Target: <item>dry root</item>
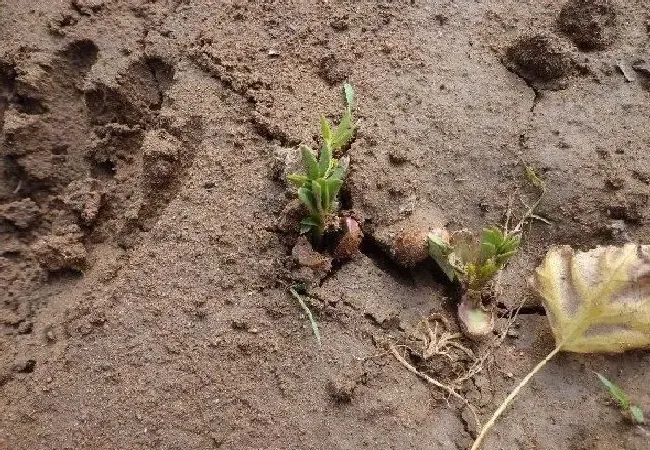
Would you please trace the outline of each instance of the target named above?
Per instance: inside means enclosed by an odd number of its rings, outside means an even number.
[[[406,360],[398,351],[394,344],[389,344],[389,350],[398,361],[410,372],[416,375],[427,382],[446,392],[450,396],[460,401],[465,407],[469,409],[474,418],[477,434],[481,429],[481,424],[475,409],[469,402],[469,401],[459,394],[451,387],[419,371]]]

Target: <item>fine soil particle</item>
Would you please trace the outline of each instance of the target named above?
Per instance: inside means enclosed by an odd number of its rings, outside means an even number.
[[[552,336],[525,281],[551,244],[569,244],[582,249],[604,244],[650,241],[648,91],[642,58],[650,46],[646,0],[543,2],[430,2],[417,0],[253,2],[249,1],[15,0],[0,5],[0,426],[0,448],[15,449],[325,449],[466,449],[472,444],[473,421],[439,391],[410,374],[386,352],[385,343],[422,335],[421,320],[436,312],[455,322],[456,294],[432,262],[423,262],[426,232],[445,227],[451,232],[502,223],[507,211],[520,216],[537,195],[525,179],[523,165],[532,167],[548,184],[538,214],[548,220],[527,226],[521,250],[502,275],[498,305],[511,308],[526,300],[526,312],[482,372],[459,389],[486,418],[519,378],[552,348]],[[647,449],[647,437],[625,424],[618,410],[607,403],[592,370],[609,375],[640,405],[650,405],[647,383],[648,353],[617,355],[560,355],[524,390],[486,442],[486,448]],[[343,110],[342,82],[355,85],[358,129],[351,146],[335,157],[350,156],[351,163],[341,201],[349,218],[359,219],[337,254],[335,242],[323,244],[338,260],[317,252],[296,228],[305,211],[285,182],[286,174],[301,170],[298,143],[319,148],[319,114],[338,122]],[[286,289],[297,280],[309,284],[303,297],[319,327],[322,343],[319,347],[304,311]],[[469,362],[440,359],[428,367],[431,375],[450,379]],[[629,61],[639,81],[630,83],[615,68],[616,61]],[[461,341],[477,353],[479,344]]]

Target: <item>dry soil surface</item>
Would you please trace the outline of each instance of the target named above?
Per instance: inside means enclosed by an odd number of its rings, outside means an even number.
[[[389,259],[381,245],[380,233],[413,221],[442,221],[451,230],[501,223],[508,205],[521,214],[520,198],[535,195],[523,174],[524,164],[536,169],[549,186],[538,213],[550,220],[527,228],[522,249],[502,276],[499,306],[504,312],[524,299],[527,303],[511,332],[478,374],[462,384],[461,391],[485,419],[521,376],[554,346],[545,317],[525,281],[551,244],[569,244],[585,250],[599,244],[650,243],[650,7],[647,0],[440,0],[0,0],[0,449],[468,449],[477,430],[467,410],[404,369],[385,349],[386,341],[404,342],[422,317],[436,311],[454,321],[454,292],[430,263],[404,270]],[[603,392],[592,371],[604,372],[640,404],[650,408],[650,354],[638,352],[615,356],[563,354],[548,365],[508,411],[486,442],[485,449],[648,449],[648,429],[629,426]],[[319,321],[323,344],[317,346],[305,315],[286,288],[304,273],[291,256],[296,233],[277,224],[291,196],[281,176],[298,143],[317,145],[319,113],[339,119],[345,79],[356,86],[359,129],[347,153],[352,162],[342,201],[361,221],[366,236],[356,259],[335,263],[332,271],[312,285],[306,300]],[[426,370],[446,381],[463,366],[463,361],[440,358]],[[482,344],[463,342],[480,355]]]

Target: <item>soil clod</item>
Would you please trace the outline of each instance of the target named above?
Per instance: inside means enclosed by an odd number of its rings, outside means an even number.
[[[559,29],[564,33],[582,50],[588,51],[605,49],[613,43],[617,34],[617,12],[613,0],[569,0],[562,8],[558,18]]]

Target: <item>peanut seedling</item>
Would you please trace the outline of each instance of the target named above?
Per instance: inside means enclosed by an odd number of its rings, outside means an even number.
[[[308,209],[309,215],[300,222],[300,234],[312,231],[316,240],[320,242],[332,215],[339,209],[338,194],[343,184],[343,180],[349,164],[349,158],[345,157],[339,159],[334,158],[334,154],[349,144],[353,137],[355,128],[352,116],[352,109],[354,98],[354,92],[352,86],[346,83],[344,89],[346,104],[346,109],[338,126],[334,126],[327,118],[321,115],[320,122],[322,143],[318,158],[310,147],[304,144],[300,148],[301,154],[306,174],[290,174],[287,179],[298,188],[298,196],[300,200]]]

